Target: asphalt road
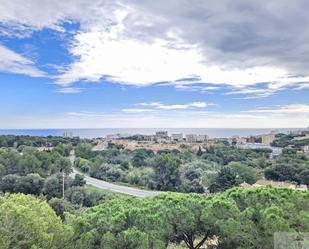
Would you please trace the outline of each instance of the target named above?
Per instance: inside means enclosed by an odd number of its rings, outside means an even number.
[[[128,187],[111,183],[101,180],[88,176],[76,170],[74,167],[75,156],[71,154],[70,158],[69,158],[72,164],[73,169],[73,173],[71,175],[73,178],[76,173],[84,175],[87,184],[91,185],[104,190],[108,190],[126,194],[138,197],[143,197],[141,198],[148,197],[152,197],[158,194],[158,192],[153,191],[149,191],[136,188]]]

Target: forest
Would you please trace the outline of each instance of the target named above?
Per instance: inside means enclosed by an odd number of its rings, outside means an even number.
[[[309,192],[284,188],[265,187],[245,189],[237,186],[244,182],[252,184],[263,177],[274,180],[308,184],[309,180],[308,160],[305,155],[297,153],[297,145],[285,149],[279,157],[271,158],[269,149],[241,149],[222,143],[204,150],[192,151],[153,151],[142,149],[131,151],[112,143],[104,151],[93,151],[94,140],[76,139],[67,139],[52,137],[28,137],[0,136],[1,145],[0,152],[0,248],[13,249],[66,248],[70,249],[131,248],[149,249],[172,248],[183,248],[196,249],[200,248],[243,249],[273,248],[273,233],[278,232],[289,232],[293,234],[309,232]],[[158,196],[149,198],[138,198],[97,189],[86,184],[83,174],[120,184],[162,191]],[[74,166],[82,173],[71,177],[72,165],[68,157],[74,149],[76,158]],[[53,149],[40,150],[41,146],[48,146]]]

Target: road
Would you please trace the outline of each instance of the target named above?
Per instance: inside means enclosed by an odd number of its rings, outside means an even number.
[[[158,194],[159,194],[159,192],[143,190],[141,189],[119,185],[111,183],[91,177],[78,171],[74,168],[74,164],[75,158],[74,154],[71,154],[69,158],[72,164],[73,172],[70,176],[74,177],[76,173],[84,175],[87,184],[91,185],[98,188],[105,190],[109,190],[112,191],[126,194],[138,197],[143,197],[141,198],[148,197],[152,197]]]

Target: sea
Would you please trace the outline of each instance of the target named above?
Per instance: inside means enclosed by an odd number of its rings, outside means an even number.
[[[265,134],[269,133],[275,130],[282,133],[288,133],[292,131],[305,130],[305,128],[249,128],[101,128],[95,129],[90,129],[0,129],[0,135],[18,135],[41,136],[62,136],[66,132],[71,132],[74,136],[78,136],[82,138],[97,138],[104,137],[107,135],[117,134],[128,135],[140,134],[147,135],[155,134],[156,131],[168,131],[169,135],[176,133],[191,134],[196,134],[207,135],[211,138],[227,138],[238,135],[239,136],[253,136]]]

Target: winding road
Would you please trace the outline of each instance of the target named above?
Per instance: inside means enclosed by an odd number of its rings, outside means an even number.
[[[74,168],[75,156],[74,154],[71,154],[69,158],[72,164],[73,172],[71,175],[73,177],[77,174],[82,174],[87,184],[91,185],[100,189],[107,190],[108,190],[121,193],[143,198],[146,197],[152,197],[158,194],[159,194],[159,192],[144,190],[136,188],[119,185],[108,182],[91,177],[85,174],[78,171]]]

